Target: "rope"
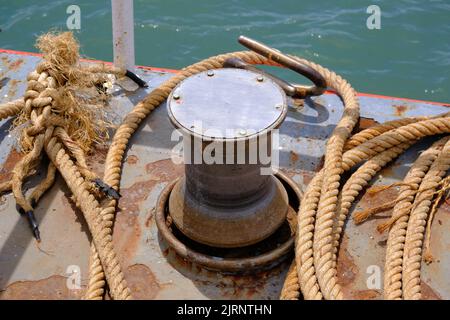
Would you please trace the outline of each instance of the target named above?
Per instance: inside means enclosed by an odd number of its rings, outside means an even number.
[[[354,147],[358,146],[364,142],[376,137],[383,133],[402,126],[422,120],[429,119],[426,117],[417,117],[415,118],[408,118],[395,120],[386,122],[366,129],[360,132],[355,134],[347,141],[344,149],[347,151]]]
[[[450,141],[447,142],[432,165],[430,169],[424,178],[417,193],[410,216],[407,229],[403,257],[403,261],[402,280],[404,287],[403,291],[404,299],[411,300],[417,300],[421,298],[421,289],[420,270],[422,258],[422,248],[425,229],[428,214],[431,208],[432,200],[436,190],[450,166]]]
[[[300,297],[300,286],[297,272],[295,260],[293,260],[288,270],[283,286],[280,296],[280,300],[298,300]]]
[[[324,170],[324,181],[322,185],[315,226],[315,230],[313,243],[314,257],[314,263],[320,288],[325,299],[341,299],[343,298],[340,286],[337,282],[337,269],[336,269],[333,240],[333,228],[336,215],[336,209],[338,201],[340,178],[344,170],[341,164],[345,161],[341,155],[346,138],[354,125],[353,117],[346,115],[344,110],[344,115],[341,121],[343,125],[338,125],[335,132],[329,140],[326,152],[326,158]],[[440,118],[438,119],[421,121],[422,125],[418,127],[418,123],[414,123],[388,131],[373,139],[368,141],[349,151],[352,156],[357,154],[360,148],[367,155],[373,156],[375,152],[381,152],[386,149],[402,143],[407,143],[412,140],[416,140],[426,135],[433,135],[441,132],[442,127],[449,126],[448,121],[450,118]]]
[[[400,188],[399,194],[397,198],[398,201],[393,210],[392,217],[389,221],[379,226],[378,230],[382,232],[390,227],[387,243],[386,257],[384,277],[384,298],[392,300],[402,298],[402,261],[406,231],[408,226],[409,214],[418,189],[425,175],[437,157],[441,149],[448,139],[448,137],[438,141],[420,155],[407,174],[404,180],[406,185]]]
[[[344,224],[349,212],[351,206],[360,193],[369,183],[378,172],[390,162],[396,158],[411,146],[415,141],[408,143],[403,143],[386,150],[375,156],[363,164],[348,180],[345,184],[341,193],[340,192],[337,212],[339,213],[335,224],[334,237],[335,235],[334,244],[334,253],[333,260],[335,264],[337,259],[336,254]]]
[[[323,171],[320,171],[312,180],[308,186],[303,198],[301,204],[298,214],[298,229],[295,248],[295,258],[301,291],[306,300],[319,300],[323,298],[322,294],[320,290],[315,271],[313,255],[314,254],[313,247],[314,227],[316,212],[320,196],[321,185],[323,181]]]
[[[112,298],[117,299],[130,299],[131,295],[123,276],[118,259],[114,250],[111,235],[104,233],[104,223],[100,213],[100,205],[94,197],[89,191],[85,181],[70,158],[56,138],[54,136],[46,145],[46,151],[49,157],[56,166],[74,195],[77,206],[79,206],[83,212],[90,231],[101,262],[104,267],[106,278],[110,287]]]
[[[14,101],[5,103],[4,104],[0,104],[0,120],[13,116],[20,112],[23,108],[24,107],[24,103],[23,99],[19,99]]]
[[[320,195],[320,187],[322,180],[323,171],[319,171],[310,183],[302,200],[300,209],[298,215],[298,228],[296,248],[296,264],[298,267],[298,276],[303,295],[307,300],[322,299],[322,295],[320,291],[315,272],[313,260],[313,254],[312,241],[314,234],[314,228],[315,216]],[[375,137],[387,131],[385,125],[380,125],[375,127],[367,129],[355,135],[348,141],[346,149],[350,149],[359,145],[370,139]],[[402,121],[395,121],[387,128],[394,128],[406,124]],[[342,225],[345,218],[343,215],[338,225]],[[335,241],[340,241],[337,237]],[[294,293],[289,294],[294,295]]]

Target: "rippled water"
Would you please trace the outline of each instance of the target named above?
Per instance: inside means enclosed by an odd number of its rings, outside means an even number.
[[[333,1],[280,0],[276,1],[238,0],[221,1],[213,0],[182,1],[178,0],[135,0],[136,53],[138,64],[172,68],[180,68],[206,57],[228,51],[242,50],[235,40],[242,34],[255,38],[288,53],[299,55],[329,67],[348,79],[358,91],[444,102],[450,102],[450,0],[363,1],[359,0]],[[77,34],[82,44],[82,53],[87,56],[103,60],[112,60],[111,10],[109,1],[68,0],[12,1],[0,0],[0,47],[26,51],[36,51],[33,46],[36,36],[52,28],[66,29],[66,7],[72,3],[81,7],[82,25]],[[369,30],[366,26],[367,8],[371,3],[381,7],[381,30]],[[283,77],[293,80],[300,79],[291,73],[281,72]]]

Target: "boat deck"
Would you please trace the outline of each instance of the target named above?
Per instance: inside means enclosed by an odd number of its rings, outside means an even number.
[[[171,140],[172,126],[169,122],[165,106],[161,106],[146,119],[133,137],[125,159],[121,184],[121,198],[114,228],[114,241],[124,272],[135,298],[150,299],[278,299],[288,264],[284,263],[272,270],[246,276],[224,275],[209,271],[177,257],[159,237],[153,215],[158,196],[165,186],[183,173],[183,167],[171,162],[171,150],[179,142]],[[57,182],[39,203],[35,213],[40,225],[42,241],[38,248],[26,220],[18,214],[12,194],[5,194],[0,201],[0,299],[76,299],[81,297],[87,282],[90,235],[82,214],[70,199],[70,192],[59,176]],[[314,175],[322,166],[325,143],[342,113],[342,102],[333,93],[302,101],[290,100],[288,115],[280,130],[280,167],[304,189]],[[381,290],[367,288],[368,266],[377,266],[383,270],[387,234],[380,235],[375,228],[381,220],[377,218],[356,227],[351,219],[347,222],[338,260],[338,276],[347,299],[378,299],[382,297]],[[432,230],[431,246],[436,262],[422,267],[423,295],[425,299],[450,299],[450,208],[445,202],[436,214]],[[359,125],[361,129],[390,120],[413,116],[434,115],[449,111],[449,105],[367,95],[360,95],[361,119]],[[8,102],[24,95],[27,74],[34,69],[41,57],[9,52],[0,52],[0,102]],[[149,92],[171,76],[170,70],[141,68],[138,73],[149,85],[149,89],[127,92],[118,87],[106,112],[115,123],[119,123],[126,113]],[[12,169],[22,155],[16,150],[16,135],[9,131],[11,120],[0,121],[0,183],[10,179]],[[374,178],[372,188],[402,180],[417,154],[436,139],[426,139],[409,150]],[[374,194],[364,193],[351,211],[359,210],[392,200],[396,197],[398,190],[393,188]],[[107,149],[98,149],[89,159],[90,166],[98,173],[102,173]],[[75,269],[81,276],[81,289],[68,289],[67,280]],[[33,180],[24,187],[33,188]],[[38,176],[46,175],[43,171]]]

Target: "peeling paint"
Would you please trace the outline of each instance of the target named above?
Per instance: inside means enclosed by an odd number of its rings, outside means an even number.
[[[82,288],[78,290],[69,290],[67,284],[67,278],[59,275],[55,275],[45,279],[34,281],[21,281],[15,282],[8,286],[4,291],[0,292],[0,299],[11,300],[49,300],[72,299],[80,299],[84,293],[84,289]]]
[[[149,300],[153,299],[157,296],[159,291],[160,291],[161,287],[152,271],[146,266],[142,264],[134,264],[136,265],[129,266],[124,272],[127,283],[133,295],[133,299],[140,300]]]
[[[22,159],[24,155],[23,154],[18,152],[14,149],[11,149],[11,150],[8,156],[3,164],[1,169],[0,170],[0,183],[3,183],[9,181],[12,177],[12,171],[17,163]]]

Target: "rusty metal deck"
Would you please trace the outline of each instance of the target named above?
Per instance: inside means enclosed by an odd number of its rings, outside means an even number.
[[[170,159],[171,151],[177,142],[170,139],[173,128],[168,120],[166,108],[160,107],[145,120],[131,141],[131,146],[127,152],[121,184],[121,198],[114,230],[114,241],[128,282],[136,298],[149,299],[277,299],[287,270],[286,263],[270,271],[249,276],[223,275],[203,269],[177,257],[160,238],[153,217],[153,211],[159,194],[166,184],[182,174],[183,167],[172,163]],[[39,203],[35,212],[41,228],[42,244],[38,247],[24,219],[16,212],[14,198],[9,194],[3,196],[0,202],[0,299],[75,299],[81,296],[87,281],[87,275],[90,236],[82,215],[70,199],[69,191],[60,177],[57,182]],[[342,113],[342,103],[335,95],[327,94],[316,98],[306,100],[304,104],[291,100],[287,118],[281,128],[280,167],[304,188],[322,164],[325,142]],[[347,222],[338,260],[339,277],[347,298],[370,299],[381,298],[381,291],[367,288],[368,267],[374,265],[383,269],[386,235],[379,235],[375,229],[380,220],[375,219],[356,227],[351,220]],[[423,265],[423,298],[450,298],[450,206],[444,203],[437,213],[433,224],[432,249],[436,261],[430,265]],[[408,116],[433,115],[448,111],[448,106],[429,103],[361,96],[361,129],[377,123]],[[0,52],[0,102],[7,102],[22,96],[25,90],[27,73],[33,70],[40,57]],[[150,91],[173,74],[142,69],[139,75],[148,82],[150,88],[132,93],[117,89],[108,112],[117,124],[127,112]],[[0,122],[0,183],[9,180],[14,165],[21,156],[15,149],[16,142],[15,135],[8,132],[11,120]],[[412,148],[378,175],[374,187],[402,179],[419,152],[433,141],[429,139]],[[364,194],[352,210],[357,210],[392,200],[398,191],[394,188],[372,195]],[[79,266],[82,288],[70,290],[65,283],[74,266]],[[93,170],[102,173],[106,150],[97,150],[89,160]]]

